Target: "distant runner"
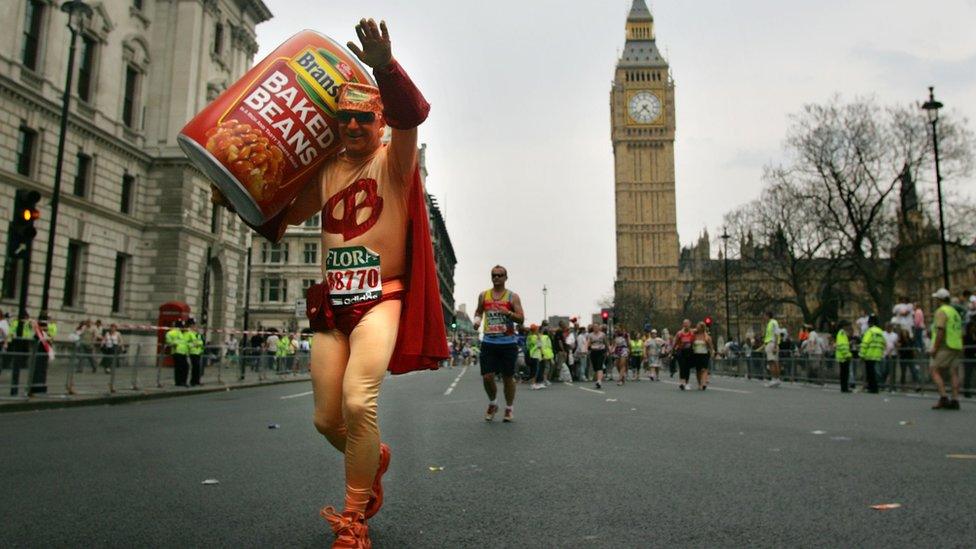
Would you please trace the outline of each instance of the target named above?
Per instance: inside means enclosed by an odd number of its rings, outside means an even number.
[[[514,418],[513,408],[516,389],[514,376],[518,351],[517,339],[515,333],[515,324],[524,322],[524,314],[519,296],[505,287],[507,279],[507,270],[499,264],[491,269],[491,276],[493,287],[480,294],[474,320],[475,329],[480,328],[484,316],[484,326],[480,358],[481,370],[485,390],[489,399],[489,403],[485,416],[486,421],[492,421],[498,410],[495,375],[501,375],[503,379],[506,407],[504,413],[503,422],[511,422]]]

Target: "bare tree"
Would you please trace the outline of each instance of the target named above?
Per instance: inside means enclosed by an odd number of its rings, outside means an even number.
[[[932,244],[931,235],[921,234],[912,239],[899,238],[898,184],[926,180],[931,171],[932,155],[931,138],[924,114],[915,106],[882,109],[871,99],[860,99],[844,104],[836,97],[826,105],[808,105],[794,119],[786,143],[792,162],[780,174],[781,179],[790,181],[804,196],[804,208],[812,208],[820,217],[823,228],[830,236],[828,250],[840,252],[855,273],[876,311],[888,311],[894,301],[897,282],[913,254],[917,254],[920,248]],[[963,123],[957,123],[950,117],[943,117],[939,123],[940,153],[945,178],[960,178],[971,173],[973,164],[973,134]]]
[[[751,288],[746,303],[762,308],[786,304],[793,305],[798,309],[806,323],[817,325],[835,316],[839,298],[845,293],[848,277],[845,271],[843,251],[835,245],[832,233],[827,230],[816,210],[806,206],[803,192],[787,170],[780,168],[767,168],[764,175],[765,185],[762,197],[726,214],[725,221],[733,246],[741,250],[737,266],[744,273],[758,273],[764,282]],[[753,240],[758,236],[759,245]]]

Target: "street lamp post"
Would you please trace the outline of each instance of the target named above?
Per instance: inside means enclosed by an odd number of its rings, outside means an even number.
[[[547,293],[548,291],[545,285],[544,285],[542,289],[543,296],[544,300],[544,315],[543,320],[548,320],[547,307]]]
[[[61,7],[61,11],[68,13],[68,27],[71,33],[65,86],[62,98],[60,129],[56,161],[54,183],[51,201],[51,214],[45,260],[45,271],[43,280],[41,305],[40,309],[43,313],[48,310],[50,285],[53,265],[53,259],[61,184],[64,153],[67,129],[77,36],[81,28],[83,19],[92,15],[94,10],[82,0],[67,0]]]
[[[944,105],[940,102],[935,100],[934,95],[934,87],[929,85],[929,100],[920,107],[926,111],[929,121],[932,126],[932,133],[934,153],[936,177],[939,224],[943,279],[944,288],[949,289],[949,274],[943,210],[943,200],[941,184],[942,179],[940,170],[938,140],[937,133],[938,111]]]
[[[723,241],[723,260],[724,278],[725,290],[726,326],[726,341],[731,341],[731,315],[729,289],[728,256],[727,242],[730,237],[724,227],[723,232],[720,237]]]

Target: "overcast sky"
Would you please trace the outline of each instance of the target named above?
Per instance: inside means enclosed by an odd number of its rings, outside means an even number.
[[[472,309],[478,292],[490,286],[489,270],[497,262],[509,268],[509,287],[521,295],[529,322],[543,318],[542,286],[549,287],[548,314],[585,314],[597,311],[597,299],[611,292],[614,273],[613,172],[609,122],[609,91],[615,65],[624,42],[624,25],[632,0],[366,1],[324,3],[305,0],[264,0],[276,17],[258,27],[259,60],[300,28],[313,28],[343,43],[355,37],[353,27],[362,15],[387,19],[396,55],[432,104],[432,113],[420,130],[420,140],[428,144],[428,189],[441,203],[458,260],[455,299]],[[676,83],[676,185],[679,240],[686,246],[706,227],[713,236],[720,232],[723,213],[759,195],[762,166],[778,160],[789,117],[807,103],[827,101],[836,92],[847,98],[871,94],[883,103],[912,103],[925,98],[928,85],[936,85],[936,97],[957,113],[976,120],[976,0],[884,1],[662,0],[647,2],[654,16],[658,47],[668,57]],[[973,181],[946,183],[972,186]]]

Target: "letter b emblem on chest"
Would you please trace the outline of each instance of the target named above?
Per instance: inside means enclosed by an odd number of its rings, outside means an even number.
[[[376,224],[383,209],[383,198],[378,195],[376,179],[360,179],[355,182],[333,196],[328,201],[323,212],[324,230],[329,233],[342,235],[345,242],[365,233]],[[357,221],[360,211],[369,207],[369,216],[361,222]],[[341,202],[342,206],[341,218],[335,217],[335,209]],[[357,203],[357,197],[364,191],[365,195]]]

